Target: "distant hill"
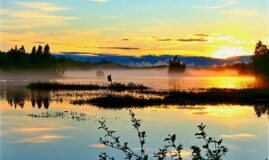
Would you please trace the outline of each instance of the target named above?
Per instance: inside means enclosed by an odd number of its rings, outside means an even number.
[[[67,57],[65,58],[70,58],[70,59],[82,62],[90,62],[94,63],[99,62],[104,60],[116,63],[123,65],[126,65],[134,67],[140,67],[161,66],[168,65],[168,63],[169,59],[173,58],[174,55],[160,55],[162,56],[148,55],[139,57],[131,56],[116,55],[110,54],[94,54],[75,52],[64,52],[66,53],[57,54],[53,54],[56,58]],[[184,56],[178,56],[179,59],[188,66],[199,67],[209,67],[218,65],[219,66],[237,63],[238,62],[242,62],[246,63],[250,61],[251,56],[243,56],[233,57],[226,59],[221,59],[206,57]]]

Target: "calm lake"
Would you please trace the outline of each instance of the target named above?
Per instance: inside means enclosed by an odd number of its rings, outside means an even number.
[[[45,79],[35,79],[19,77],[13,77],[5,78],[0,78],[0,160],[49,160],[57,160],[61,159],[70,160],[97,160],[100,153],[105,152],[115,156],[116,159],[122,159],[123,155],[116,151],[105,147],[97,142],[104,133],[103,131],[97,129],[99,126],[98,120],[105,119],[109,127],[117,132],[116,134],[121,136],[121,141],[128,141],[130,146],[135,150],[139,149],[138,139],[135,131],[131,125],[129,113],[129,108],[119,109],[106,109],[88,105],[79,106],[70,104],[70,100],[93,97],[104,93],[106,91],[59,91],[51,92],[31,91],[26,89],[25,85],[31,81],[39,81]],[[177,141],[183,144],[184,149],[182,156],[186,159],[190,159],[192,145],[203,145],[202,141],[195,138],[194,134],[199,130],[195,127],[201,123],[207,124],[206,132],[211,136],[224,139],[224,145],[228,147],[228,152],[224,159],[231,160],[262,160],[269,158],[268,153],[268,145],[269,141],[268,136],[269,127],[268,118],[268,106],[264,105],[254,106],[224,105],[169,106],[158,106],[143,108],[131,108],[137,117],[142,120],[142,129],[146,131],[147,136],[146,141],[146,151],[149,155],[153,155],[159,148],[165,145],[164,139],[169,134],[177,134]],[[238,76],[235,72],[229,71],[220,73],[218,72],[199,70],[190,70],[188,74],[175,76],[176,75],[168,75],[165,70],[128,70],[124,71],[106,70],[105,74],[112,74],[112,78],[114,82],[133,83],[141,83],[154,89],[159,90],[167,90],[171,89],[182,90],[205,88],[247,88],[260,86],[260,83],[252,76]],[[69,83],[95,83],[107,85],[106,77],[102,78],[96,78],[95,71],[67,71],[63,77],[48,80]],[[46,118],[46,114],[51,116]]]

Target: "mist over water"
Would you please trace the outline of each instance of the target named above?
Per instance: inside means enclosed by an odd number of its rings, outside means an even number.
[[[90,83],[95,84],[108,85],[107,75],[112,75],[113,82],[118,82],[127,84],[130,83],[138,83],[159,90],[183,90],[203,88],[250,88],[260,86],[261,83],[252,75],[238,75],[237,71],[231,70],[227,70],[217,71],[206,69],[190,69],[185,73],[173,73],[175,74],[168,73],[166,68],[159,69],[103,69],[81,70],[66,70],[63,75],[58,75],[54,73],[44,72],[14,72],[6,74],[0,72],[0,86],[25,86],[31,82],[42,81],[54,81],[66,83],[71,83],[88,84]],[[96,75],[97,71],[102,71],[104,74],[103,78]]]
[[[250,75],[240,76],[236,71],[232,70],[228,70],[218,71],[202,69],[190,69],[185,73],[181,73],[169,74],[166,69],[135,69],[129,70],[101,70],[107,75],[111,74],[114,82],[128,83],[130,82],[143,84],[154,89],[161,90],[167,90],[171,89],[176,90],[184,90],[202,88],[243,88],[256,87],[257,85],[255,76]],[[73,70],[71,71],[66,71],[64,75],[65,79],[60,79],[61,82],[72,83],[96,83],[107,84],[106,75],[102,78],[97,78],[95,73],[99,70],[83,71]]]

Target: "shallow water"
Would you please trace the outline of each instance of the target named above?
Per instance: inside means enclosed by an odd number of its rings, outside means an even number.
[[[99,144],[98,140],[100,136],[104,135],[104,132],[97,129],[99,127],[98,120],[106,119],[108,126],[112,129],[118,131],[116,135],[120,135],[123,141],[129,141],[130,146],[135,150],[138,150],[138,140],[134,129],[132,128],[129,115],[129,109],[104,109],[89,105],[77,106],[70,104],[70,100],[96,96],[100,92],[74,91],[70,92],[66,91],[54,92],[31,92],[27,90],[22,86],[7,82],[1,82],[0,97],[0,150],[1,160],[26,160],[30,159],[47,160],[47,159],[54,160],[63,159],[68,160],[81,159],[79,160],[98,159],[98,154],[105,151],[115,156],[116,159],[122,159],[123,155]],[[190,159],[191,152],[190,148],[193,144],[201,146],[203,143],[195,138],[194,134],[198,131],[196,126],[201,123],[207,124],[206,132],[211,136],[224,139],[224,143],[228,148],[228,152],[224,159],[235,160],[255,160],[268,158],[268,106],[264,105],[256,106],[223,105],[211,106],[208,105],[204,106],[196,105],[198,106],[157,106],[145,108],[131,108],[138,118],[142,119],[142,128],[147,132],[146,145],[146,152],[151,155],[164,145],[163,139],[169,134],[177,134],[177,141],[183,144],[184,150],[182,155],[186,159]],[[254,86],[255,82],[255,78],[250,76],[240,77],[233,75],[212,76],[208,73],[206,77],[196,75],[181,77],[166,77],[166,73],[152,72],[136,72],[132,75],[128,74],[124,75],[117,75],[118,71],[112,73],[115,81],[143,83],[156,89],[166,89],[173,88],[175,84],[177,89],[202,88],[220,87],[223,88],[242,88]],[[104,77],[102,80],[95,78],[95,72],[84,72],[75,73],[67,72],[67,78],[56,80],[68,83],[78,82],[83,83],[106,83]],[[43,113],[53,114],[66,111],[66,116],[50,117],[51,118],[29,116],[29,114],[40,115]],[[33,108],[32,96],[49,97],[46,102],[43,98],[39,105],[37,102]],[[82,113],[87,115],[81,119],[72,117],[71,113],[81,114]],[[29,82],[28,79],[23,82]],[[134,76],[139,74],[142,76]]]

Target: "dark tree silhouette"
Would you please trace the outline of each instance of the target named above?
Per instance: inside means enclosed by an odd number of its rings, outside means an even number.
[[[36,54],[37,50],[36,52],[36,47],[34,45],[31,52],[31,54],[35,55],[33,54]]]
[[[179,60],[177,56],[176,56],[171,60],[169,60],[169,65],[168,72],[185,72],[186,70],[186,65]]]
[[[38,54],[42,54],[43,50],[43,47],[40,45],[39,45],[36,53]]]
[[[105,64],[101,63],[95,63],[95,64],[88,62],[81,62],[73,60],[63,57],[57,58],[51,54],[50,53],[50,47],[48,44],[44,46],[44,48],[40,45],[37,47],[34,46],[32,49],[31,54],[23,54],[26,53],[24,46],[23,46],[18,50],[17,46],[13,47],[9,51],[5,52],[0,52],[0,69],[3,70],[41,70],[52,71],[56,73],[57,74],[62,74],[66,68],[89,68],[94,66],[95,65],[109,65],[117,67],[121,67],[121,65],[115,64],[109,62]]]
[[[45,45],[43,53],[46,54],[50,54],[50,48],[48,44],[46,45]]]
[[[252,63],[254,72],[265,77],[265,78],[269,78],[269,69],[268,71],[269,65],[269,51],[266,45],[264,45],[260,40],[256,45],[254,54],[252,58]]]
[[[18,49],[19,53],[24,54],[25,53],[25,49],[23,45],[22,45],[20,49],[19,50]]]

